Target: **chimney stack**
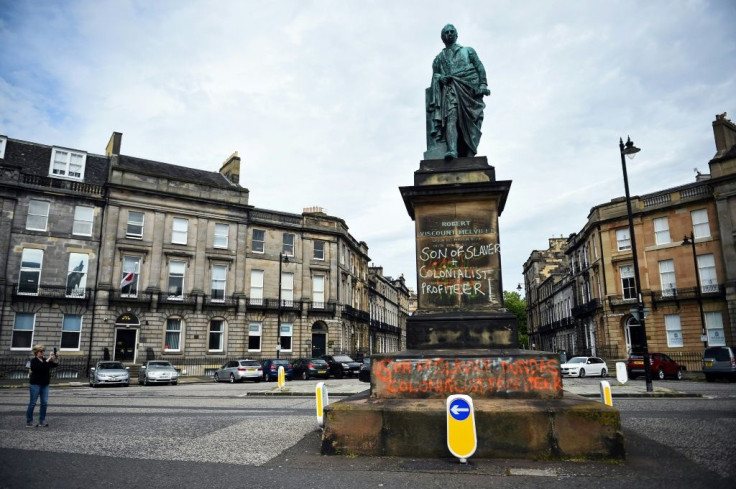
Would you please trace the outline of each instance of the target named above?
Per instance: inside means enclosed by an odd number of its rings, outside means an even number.
[[[736,126],[727,118],[727,114],[725,111],[724,113],[717,115],[715,121],[712,123],[716,148],[717,151],[714,158],[718,158],[726,154],[736,143]]]
[[[231,183],[239,185],[240,167],[241,158],[239,156],[237,150],[226,159],[221,168],[219,172],[228,179]]]
[[[113,132],[109,141],[106,148],[106,156],[119,155],[120,153],[121,143],[122,137],[122,133],[118,132]]]

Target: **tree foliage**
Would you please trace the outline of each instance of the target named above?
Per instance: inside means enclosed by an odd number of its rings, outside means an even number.
[[[528,348],[528,337],[527,324],[526,301],[518,292],[510,291],[504,291],[504,305],[508,311],[512,313],[517,317],[518,323],[519,348]]]

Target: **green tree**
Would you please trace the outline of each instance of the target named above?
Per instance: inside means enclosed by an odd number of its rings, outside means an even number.
[[[517,317],[518,323],[518,328],[519,348],[528,348],[529,342],[528,337],[527,324],[526,301],[518,292],[508,291],[503,291],[504,301],[504,305],[508,311],[512,313]]]

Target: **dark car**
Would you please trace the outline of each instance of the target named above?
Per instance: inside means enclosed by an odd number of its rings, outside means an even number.
[[[339,380],[345,376],[358,376],[361,365],[361,363],[353,360],[349,355],[323,355],[321,358],[325,360],[329,367],[329,373]]]
[[[370,357],[365,357],[362,362],[359,372],[358,379],[364,382],[371,382],[371,377],[370,372],[371,361]]]
[[[298,379],[307,380],[313,377],[320,378],[329,378],[329,369],[326,361],[319,358],[301,358],[296,360],[292,363],[293,371],[293,377]]]
[[[704,352],[702,369],[708,382],[714,382],[718,377],[726,378],[730,381],[736,381],[736,346],[723,346],[719,347],[712,347],[706,348]]]
[[[678,380],[682,379],[683,372],[684,368],[675,361],[671,359],[668,355],[661,353],[650,353],[650,369],[652,373],[652,378],[663,380],[668,377],[674,378]],[[628,378],[633,379],[640,375],[644,375],[644,361],[643,354],[639,353],[631,353],[626,364]]]
[[[279,366],[283,366],[286,380],[291,380],[293,376],[293,370],[291,362],[286,359],[277,359],[273,358],[263,360],[262,364],[263,372],[263,380],[266,381],[278,380],[278,370]]]

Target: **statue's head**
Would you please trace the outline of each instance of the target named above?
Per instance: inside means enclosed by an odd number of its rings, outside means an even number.
[[[441,37],[442,41],[446,44],[451,44],[456,41],[458,36],[456,28],[452,24],[448,24],[444,26],[441,32]]]

